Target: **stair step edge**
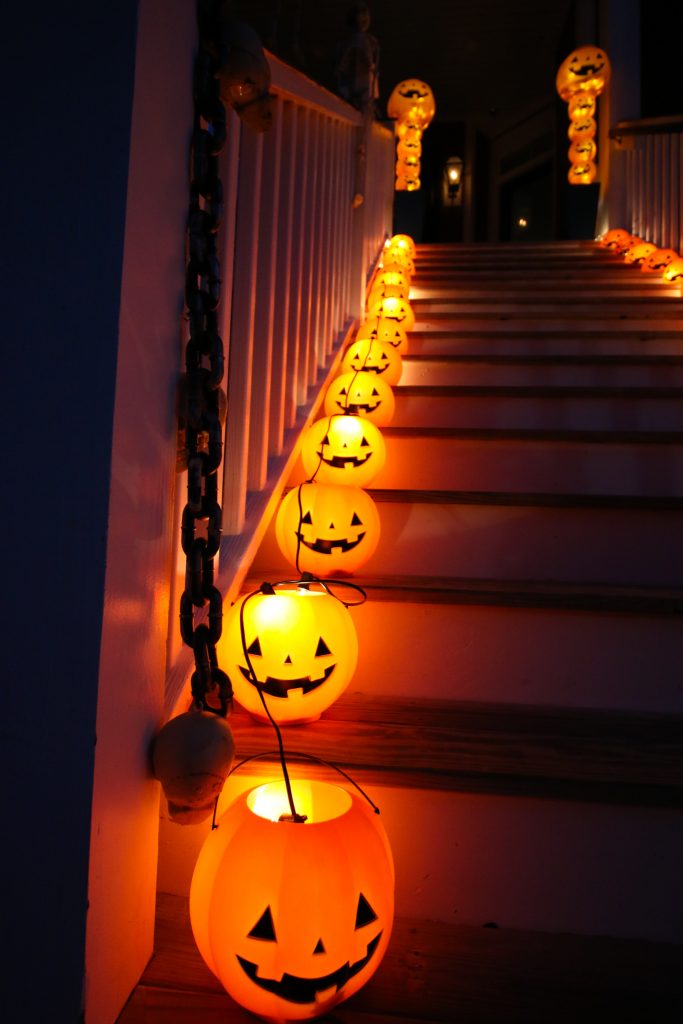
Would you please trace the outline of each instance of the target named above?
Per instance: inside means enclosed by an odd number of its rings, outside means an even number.
[[[390,602],[478,605],[569,611],[581,611],[678,617],[683,615],[683,588],[633,586],[593,583],[566,583],[558,582],[387,575],[375,576],[358,574],[351,581],[364,588],[371,600]],[[249,575],[244,584],[244,592],[254,591],[264,582],[274,583],[292,577],[276,569],[263,568],[258,575]]]
[[[499,428],[413,427],[390,426],[381,429],[386,438],[397,438],[451,439],[456,441],[513,442],[547,442],[593,444],[625,444],[630,445],[647,444],[678,445],[683,444],[683,431],[635,430],[587,430],[556,428],[533,428],[503,427]]]

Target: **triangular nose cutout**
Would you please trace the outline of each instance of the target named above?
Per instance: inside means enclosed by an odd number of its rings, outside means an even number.
[[[326,952],[324,945],[320,937],[313,952],[314,955]]]
[[[287,655],[287,656],[284,661],[284,664],[292,664],[292,661],[291,656]]]

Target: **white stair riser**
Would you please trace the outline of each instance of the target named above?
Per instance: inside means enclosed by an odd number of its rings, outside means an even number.
[[[675,941],[681,942],[682,890],[680,884],[680,852],[683,841],[683,816],[678,811],[500,797],[383,789],[372,789],[393,849],[397,872],[397,906],[401,914],[478,925],[494,922],[501,927]]]
[[[499,304],[518,303],[526,299],[532,306],[539,302],[552,302],[561,307],[569,301],[568,288],[557,287],[556,282],[542,289],[542,297],[537,297],[538,288],[530,289],[521,282],[518,287],[508,285],[492,290],[476,284],[463,281],[451,285],[444,282],[442,286],[430,283],[428,278],[420,278],[420,284],[410,283],[410,304],[419,309],[423,300],[444,304],[479,302],[486,303],[489,309],[495,309]],[[677,286],[664,286],[660,280],[643,280],[634,284],[627,284],[623,280],[604,283],[587,282],[578,289],[572,290],[571,301],[601,300],[613,303],[636,297],[654,300],[678,300],[681,292]]]
[[[459,335],[434,332],[423,334],[413,332],[409,337],[407,354],[415,356],[436,356],[465,355],[485,358],[490,355],[507,355],[548,357],[555,356],[579,356],[588,358],[605,355],[610,356],[655,356],[659,355],[680,356],[683,352],[683,341],[679,335],[656,334],[650,338],[646,333],[641,336],[615,335],[600,336],[550,335],[536,337],[530,333],[520,336],[491,335],[479,334],[473,337],[466,333]]]
[[[453,301],[424,300],[415,302],[411,293],[411,304],[417,319],[422,320],[437,315],[451,315],[455,316],[476,315],[483,316],[520,315],[525,317],[547,315],[590,321],[597,318],[623,318],[626,304],[633,294],[629,293],[613,300],[587,303],[569,299],[563,302],[551,301],[538,295],[534,300],[525,298],[507,302],[497,295],[495,300],[467,301],[460,299]],[[668,298],[652,298],[638,301],[637,305],[630,307],[629,312],[638,317],[658,319],[676,318],[680,310],[680,300],[677,294],[673,294]]]
[[[458,429],[476,428],[513,429],[547,429],[649,431],[683,431],[683,400],[671,398],[650,399],[636,398],[567,398],[411,396],[402,394],[399,387],[396,392],[396,422],[407,427],[438,427]]]
[[[481,926],[493,923],[500,927],[681,942],[680,851],[683,819],[677,811],[606,805],[371,786],[370,795],[379,807],[392,849],[396,870],[396,911],[397,915]],[[211,822],[181,827],[168,821],[165,806],[160,814],[158,891],[187,896],[194,865]],[[255,779],[235,777],[227,786],[218,811],[239,792],[255,784]]]
[[[379,696],[413,697],[544,706],[683,713],[683,689],[673,667],[681,661],[681,617],[655,617],[643,615],[551,609],[429,603],[429,594],[424,601],[379,601],[370,590],[368,601],[351,612],[358,634],[360,658],[349,689]]]
[[[681,320],[674,315],[670,317],[640,317],[636,315],[623,319],[617,317],[573,318],[565,315],[559,309],[555,317],[544,316],[532,317],[508,315],[469,317],[460,316],[426,317],[416,318],[415,331],[463,332],[489,335],[522,331],[547,333],[571,331],[580,334],[613,331],[623,335],[651,331],[677,332],[681,330]],[[683,342],[683,332],[679,337]]]
[[[680,583],[683,560],[683,512],[667,512],[424,504],[379,503],[382,542],[358,575],[365,571],[372,575],[397,574],[447,576],[482,579],[526,579],[554,581],[675,586]]]
[[[400,385],[442,386],[521,387],[667,388],[683,387],[683,365],[616,365],[594,364],[590,365],[516,364],[487,363],[483,354],[481,363],[463,363],[434,359],[404,360]]]
[[[387,460],[384,468],[373,482],[372,487],[430,489],[560,493],[683,496],[683,445],[631,444],[501,440],[473,441],[447,437],[425,439],[386,436]]]
[[[496,506],[378,502],[381,526],[381,542],[372,557],[353,575],[362,581],[363,574],[378,575],[447,576],[488,580],[531,580],[662,586],[675,586],[680,583],[681,569],[680,551],[683,532],[683,513]],[[270,526],[253,567],[287,571]]]

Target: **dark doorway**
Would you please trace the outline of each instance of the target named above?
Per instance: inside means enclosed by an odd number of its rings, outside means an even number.
[[[550,160],[503,184],[500,191],[500,237],[502,241],[538,241],[551,240],[553,236],[553,162]]]

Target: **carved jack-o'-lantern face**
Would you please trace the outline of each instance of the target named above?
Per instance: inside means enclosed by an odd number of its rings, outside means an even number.
[[[582,138],[593,138],[597,130],[597,124],[594,118],[590,117],[570,122],[567,134],[569,138],[572,142]]]
[[[683,285],[683,257],[677,256],[677,258],[668,264],[663,274],[663,279],[669,283]]]
[[[415,316],[409,303],[406,299],[392,297],[388,297],[375,302],[368,310],[369,316],[375,316],[393,320],[409,333],[415,327]]]
[[[278,722],[301,723],[314,721],[333,703],[346,687],[356,667],[358,651],[356,632],[350,614],[343,604],[321,589],[303,588],[293,585],[277,585],[274,594],[255,594],[242,597],[227,613],[218,647],[220,660],[225,666],[233,685],[235,699],[253,715],[263,721],[268,719],[258,692],[263,694],[273,718]],[[241,613],[244,621],[247,659],[242,645],[240,621]]]
[[[652,273],[662,275],[668,266],[675,260],[679,258],[678,254],[675,250],[663,248],[657,248],[641,262],[641,271],[647,273]]]
[[[416,252],[416,248],[414,240],[408,234],[395,234],[385,242],[384,249],[388,250],[392,249],[404,252],[414,259]]]
[[[592,183],[595,179],[597,172],[597,168],[594,162],[590,161],[583,163],[572,164],[569,169],[567,177],[570,184],[575,185],[583,185]]]
[[[394,321],[374,316],[368,318],[359,328],[356,335],[356,341],[368,338],[389,344],[400,353],[406,352],[408,347],[408,337],[406,331]]]
[[[600,245],[614,252],[622,252],[629,246],[632,237],[630,233],[624,229],[610,229],[600,240]]]
[[[387,104],[387,111],[389,118],[400,120],[414,120],[419,118],[425,126],[433,119],[436,110],[434,96],[431,88],[424,82],[415,78],[402,81],[393,89]]]
[[[639,265],[658,248],[652,243],[638,241],[627,249],[624,255],[625,262],[630,264]]]
[[[358,371],[363,371],[376,374],[392,387],[399,383],[402,371],[402,362],[401,357],[397,350],[387,343],[369,339],[356,339],[347,349],[342,359],[341,368],[345,372]]]
[[[288,493],[282,502],[276,517],[276,539],[283,556],[300,571],[307,571],[321,577],[352,573],[369,559],[379,543],[380,528],[379,515],[371,497],[358,487],[323,483],[304,483]]]
[[[406,137],[398,142],[397,147],[397,158],[399,162],[404,161],[409,157],[413,156],[419,161],[421,157],[422,147],[420,142],[411,137]]]
[[[386,271],[383,270],[378,273],[373,281],[372,290],[374,290],[381,285],[394,286],[403,287],[406,291],[406,296],[410,287],[409,275],[402,270]]]
[[[395,135],[398,140],[408,139],[409,138],[416,141],[421,142],[423,131],[422,123],[417,121],[412,121],[408,120],[395,123]]]
[[[415,191],[421,189],[421,179],[418,177],[406,177],[402,175],[397,175],[395,183],[395,189],[399,191]]]
[[[301,453],[303,468],[308,478],[314,477],[317,482],[366,487],[383,467],[386,459],[386,446],[380,430],[366,417],[336,415],[322,418],[311,425],[303,436]]]
[[[593,162],[597,151],[597,146],[592,138],[579,138],[573,142],[569,149],[568,155],[570,163],[575,164],[584,164]]]
[[[340,413],[368,418],[378,426],[385,426],[390,423],[395,411],[395,402],[391,387],[375,373],[361,372],[346,372],[335,379],[328,389],[325,399],[325,412],[328,416]]]
[[[379,301],[384,298],[395,297],[404,299],[408,298],[409,287],[402,285],[391,285],[380,283],[374,285],[367,298],[367,307],[369,308]]]
[[[285,821],[289,807],[283,782],[266,783],[248,791],[232,802],[205,840],[194,871],[190,893],[190,915],[194,937],[202,957],[232,997],[246,1009],[275,1023],[316,1018],[359,990],[376,970],[388,945],[393,919],[394,868],[390,847],[379,819],[361,796],[325,782],[293,779],[291,785],[297,813],[307,816],[304,822]]]
[[[419,155],[411,153],[398,161],[396,168],[397,176],[402,176],[406,177],[415,176],[419,176],[421,168],[421,163]]]
[[[557,90],[562,99],[567,101],[578,92],[587,92],[598,96],[609,81],[611,72],[610,63],[605,51],[599,47],[589,46],[584,46],[572,52],[561,64],[556,77],[556,84]]]
[[[596,99],[595,95],[585,92],[581,92],[574,95],[569,99],[568,106],[568,114],[571,121],[582,121],[588,118],[593,118],[596,110]]]
[[[381,267],[382,271],[389,270],[398,270],[410,277],[415,273],[415,265],[413,259],[409,256],[396,249],[388,248],[382,253],[381,262]]]

